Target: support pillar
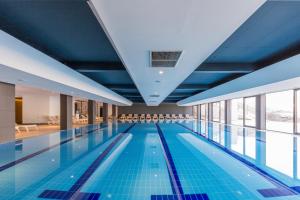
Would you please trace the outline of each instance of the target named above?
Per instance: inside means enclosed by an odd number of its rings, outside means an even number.
[[[230,148],[231,138],[231,134],[228,133],[231,132],[231,125],[230,127],[231,121],[231,100],[225,100],[225,124],[226,124],[224,129],[225,133],[225,146],[228,148]]]
[[[103,103],[103,107],[102,112],[103,122],[108,122],[109,115],[109,111],[108,104],[107,103]]]
[[[1,83],[0,81],[0,142],[8,141],[11,140],[15,139],[15,85],[6,83]]]
[[[212,103],[208,103],[208,121],[211,121],[209,122],[213,121],[213,114]]]
[[[116,104],[115,109],[115,114],[117,120],[118,117],[118,106]]]
[[[116,119],[117,118],[116,109],[116,105],[112,105],[112,113],[113,119]]]
[[[96,122],[96,102],[93,100],[88,100],[88,124],[95,124]]]
[[[68,96],[68,95],[61,94],[60,97],[60,128],[61,130],[65,130],[72,129],[72,96]]]
[[[197,120],[201,120],[201,105],[197,105]]]
[[[225,100],[225,124],[231,124],[231,100]]]
[[[266,128],[266,97],[263,93],[263,95],[260,95],[256,96],[256,128],[260,130],[265,130]]]

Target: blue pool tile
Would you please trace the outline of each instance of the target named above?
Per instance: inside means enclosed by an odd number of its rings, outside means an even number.
[[[98,168],[102,162],[110,152],[115,146],[123,137],[126,133],[128,133],[131,128],[136,124],[134,123],[112,141],[110,145],[101,153],[87,169],[79,178],[68,191],[60,191],[46,190],[38,196],[40,197],[38,198],[44,198],[53,199],[53,197],[55,197],[54,199],[68,199],[72,198],[74,194],[79,192],[79,191],[92,175]],[[78,197],[77,199],[89,199],[92,197],[97,196],[94,192],[93,195],[88,194],[84,195],[86,193],[80,193],[78,194],[82,197],[80,198]]]
[[[169,176],[172,188],[173,194],[174,195],[153,195],[151,196],[151,200],[160,200],[158,199],[165,200],[178,200],[177,192],[175,191],[179,191],[180,198],[178,199],[186,200],[209,200],[208,195],[206,194],[184,194],[183,190],[175,164],[171,154],[165,138],[161,129],[159,125],[156,123],[157,130],[159,135],[167,158],[166,159],[169,164],[170,164],[171,168],[170,170],[169,168],[169,174],[172,174],[175,180],[175,183],[173,183],[173,179]]]
[[[18,164],[32,158],[45,152],[56,147],[57,147],[70,141],[74,139],[73,138],[69,138],[71,139],[68,139],[59,143],[43,149],[41,150],[26,156],[12,162],[6,164],[2,166],[0,166],[0,172],[5,170]]]
[[[173,192],[175,194],[176,189],[181,194],[183,194],[183,190],[179,179],[175,165],[172,157],[168,146],[165,139],[162,131],[159,125],[157,123],[156,125],[163,147],[164,151],[165,151],[166,157],[167,162],[170,164],[171,168],[169,171],[169,174],[173,174],[174,180],[175,178],[175,184],[170,176],[170,180]]]
[[[5,170],[16,165],[34,157],[48,151],[52,149],[60,146],[69,142],[73,140],[75,138],[70,138],[65,140],[64,140],[58,143],[40,150],[34,153],[28,155],[16,160],[1,166],[0,167],[0,172]],[[100,128],[97,128],[86,132],[86,134],[88,134],[95,131],[99,129]],[[78,137],[82,137],[82,133],[81,135],[75,135],[76,139]]]
[[[296,190],[297,187],[290,187],[281,181],[265,171],[261,169],[254,164],[242,157],[226,148],[222,146],[218,143],[208,138],[207,138],[200,133],[191,129],[191,128],[177,122],[175,123],[179,125],[195,134],[200,136],[219,149],[233,157],[241,162],[251,169],[259,174],[272,183],[276,188],[266,189],[262,189],[258,190],[260,194],[261,194],[265,197],[275,197],[284,196],[297,195],[299,191]]]

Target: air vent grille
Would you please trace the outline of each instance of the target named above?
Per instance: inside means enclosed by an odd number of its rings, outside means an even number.
[[[179,58],[180,58],[182,51],[151,51],[150,53],[151,63],[151,67],[175,67],[177,63]]]
[[[150,97],[156,97],[154,98],[160,97],[160,95],[152,94],[154,95],[150,95]]]

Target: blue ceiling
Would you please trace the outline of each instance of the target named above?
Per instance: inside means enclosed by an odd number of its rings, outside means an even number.
[[[265,60],[271,59],[278,54],[291,49],[300,44],[300,1],[285,1],[270,1],[266,3],[253,15],[229,38],[205,61],[207,62],[218,63],[222,62],[249,63],[255,63],[257,64]]]
[[[72,68],[135,102],[144,102],[128,73],[125,69],[110,42],[87,4],[85,0],[28,0],[24,1],[18,0],[0,0],[0,28],[10,34],[45,53]],[[243,75],[288,57],[299,53],[300,47],[300,1],[268,1],[233,34],[201,65],[180,85],[168,97],[164,102],[176,102],[182,99]]]

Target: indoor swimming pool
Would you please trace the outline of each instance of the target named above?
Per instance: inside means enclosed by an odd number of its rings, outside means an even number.
[[[242,199],[240,200],[271,199],[285,200],[300,199],[300,151],[300,144],[299,137],[295,135],[277,132],[264,132],[249,128],[244,128],[236,126],[227,126],[222,124],[191,121],[169,121],[171,122],[127,123],[113,123],[94,125],[32,138],[0,144],[0,199],[104,199],[127,200],[227,200]]]

